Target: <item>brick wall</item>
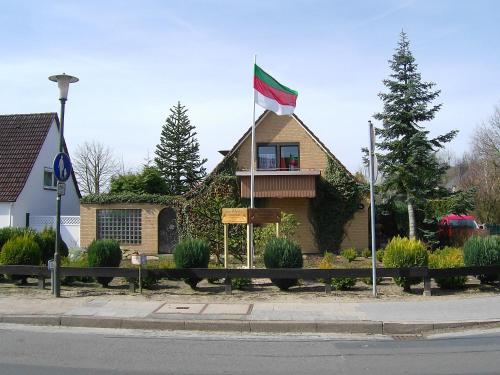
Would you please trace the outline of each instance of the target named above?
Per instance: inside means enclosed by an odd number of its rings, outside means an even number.
[[[160,211],[167,206],[151,204],[116,203],[112,204],[81,204],[80,209],[80,242],[82,247],[87,247],[96,237],[96,209],[142,209],[142,215],[141,219],[142,225],[142,237],[141,244],[129,244],[121,246],[122,250],[128,249],[131,250],[137,250],[149,254],[158,254],[158,216]]]
[[[363,210],[358,210],[354,215],[353,219],[352,219],[346,224],[344,228],[345,232],[345,236],[341,244],[341,249],[350,248],[363,249],[369,247],[369,240],[368,236],[369,232],[369,206],[368,202],[363,202],[364,206]]]

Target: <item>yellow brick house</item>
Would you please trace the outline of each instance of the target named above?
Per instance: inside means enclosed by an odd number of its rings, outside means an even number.
[[[347,170],[329,150],[295,114],[291,116],[279,116],[269,111],[265,111],[256,122],[255,138],[256,143],[255,190],[256,203],[257,207],[279,208],[284,212],[294,214],[300,223],[295,238],[301,246],[303,253],[315,253],[319,252],[309,214],[311,200],[316,197],[316,186],[319,178],[324,174],[329,158],[334,159],[340,167],[350,174]],[[234,146],[230,151],[221,151],[225,158],[236,157],[237,163],[237,170],[236,174],[239,178],[242,198],[250,198],[251,129],[249,129]],[[341,248],[353,247],[359,249],[368,248],[368,204],[360,204],[352,219],[346,223]]]

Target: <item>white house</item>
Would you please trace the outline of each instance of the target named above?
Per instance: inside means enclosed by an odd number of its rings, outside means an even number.
[[[26,114],[0,115],[0,227],[11,226],[28,226],[30,218],[51,217],[56,217],[56,184],[52,167],[54,158],[59,149],[59,120],[56,113],[41,113],[39,114]],[[74,173],[66,183],[66,191],[63,197],[61,214],[67,216],[79,216],[79,204],[80,194]],[[49,221],[45,225],[52,225]]]

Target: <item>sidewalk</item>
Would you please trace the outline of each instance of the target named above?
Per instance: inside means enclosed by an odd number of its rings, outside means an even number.
[[[166,301],[154,301],[137,296],[89,297],[73,298],[45,299],[11,296],[0,296],[0,322],[29,324],[113,328],[257,332],[319,332],[382,334],[415,334],[445,329],[500,325],[500,296],[476,297],[467,298],[412,301],[401,301],[327,302],[314,303],[308,302],[280,303],[261,302],[243,303],[170,303]]]

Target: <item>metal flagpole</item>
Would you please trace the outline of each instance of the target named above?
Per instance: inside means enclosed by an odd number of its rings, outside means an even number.
[[[254,91],[253,100],[253,113],[251,141],[252,144],[251,149],[250,181],[251,199],[250,204],[250,208],[255,208],[254,201],[254,188],[255,160],[256,149],[255,142],[255,111],[256,107],[255,100],[255,93]],[[247,262],[249,268],[253,267],[254,250],[253,231],[253,224],[250,224],[250,232],[249,236],[250,248],[249,260]],[[255,53],[254,58],[254,63],[253,70],[255,75],[256,55]],[[253,83],[252,88],[253,90]]]
[[[374,185],[374,159],[375,137],[373,125],[371,121],[368,121],[369,125],[369,140],[370,144],[369,149],[370,156],[369,160],[370,162],[369,166],[370,188],[370,196],[371,218],[371,236],[372,258],[372,282],[373,296],[377,298],[376,275],[376,249],[375,216],[375,208]]]

